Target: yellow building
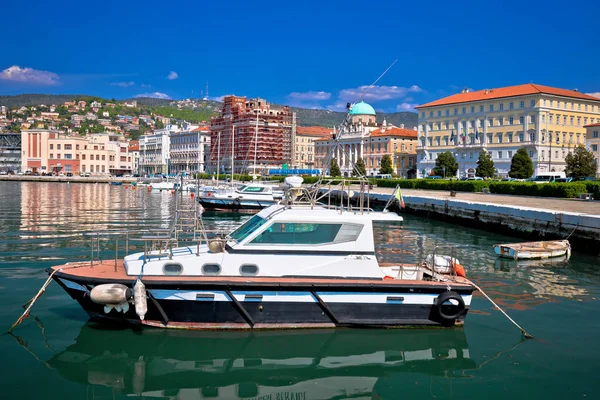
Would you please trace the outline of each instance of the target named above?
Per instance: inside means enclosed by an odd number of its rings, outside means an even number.
[[[507,176],[512,157],[519,148],[525,147],[533,161],[535,174],[553,171],[564,171],[566,156],[579,144],[586,144],[586,125],[600,122],[600,99],[577,91],[532,84],[521,85],[476,91],[463,90],[462,92],[416,107],[419,113],[417,160],[419,177],[430,175],[438,155],[443,152],[452,152],[459,163],[458,177],[474,176],[480,151],[490,151],[499,176]]]
[[[297,126],[294,141],[292,168],[301,169],[313,169],[315,166],[315,149],[314,140],[330,136],[331,129],[323,127],[313,126],[315,127],[309,127]]]
[[[586,145],[587,149],[593,153],[595,158],[597,167],[596,176],[600,178],[600,123],[596,123],[594,124],[586,125]]]

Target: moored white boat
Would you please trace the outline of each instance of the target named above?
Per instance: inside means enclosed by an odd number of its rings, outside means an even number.
[[[229,210],[240,211],[257,211],[277,203],[280,200],[275,198],[272,186],[256,183],[249,183],[236,189],[227,188],[214,190],[206,189],[198,195],[198,202],[206,209]]]
[[[527,259],[539,259],[559,257],[564,257],[569,258],[571,254],[571,248],[568,240],[556,240],[552,241],[545,241],[529,242],[506,244],[498,244],[493,246],[496,254],[502,257],[512,258],[516,260]]]
[[[297,187],[294,193],[287,192],[284,203],[275,205],[261,211],[225,238],[182,247],[169,237],[159,236],[142,237],[146,242],[145,251],[127,255],[124,259],[90,263],[74,263],[53,267],[47,271],[95,320],[183,329],[248,329],[358,327],[388,327],[414,325],[452,326],[463,322],[470,305],[474,286],[460,275],[456,259],[450,257],[451,265],[443,273],[439,271],[437,254],[422,264],[416,263],[382,267],[378,262],[374,244],[373,225],[380,222],[401,223],[403,219],[395,213],[358,209],[347,210],[325,207],[316,203],[316,193]],[[150,250],[160,243],[166,243],[158,250]]]

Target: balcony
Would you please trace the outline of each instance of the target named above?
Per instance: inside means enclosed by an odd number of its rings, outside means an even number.
[[[476,142],[472,143],[460,143],[455,145],[456,150],[457,149],[480,149],[487,148],[487,143],[483,142]]]

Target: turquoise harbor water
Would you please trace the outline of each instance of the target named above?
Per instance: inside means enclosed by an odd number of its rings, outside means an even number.
[[[475,297],[463,329],[347,330],[264,332],[191,332],[154,330],[108,329],[89,322],[85,313],[54,282],[34,307],[31,316],[11,334],[0,334],[0,398],[88,399],[139,398],[166,399],[262,399],[266,400],[443,398],[532,399],[600,398],[600,354],[599,259],[574,252],[571,262],[526,266],[496,260],[491,245],[515,239],[480,230],[475,230],[406,215],[404,226],[386,225],[376,228],[376,240],[381,262],[399,262],[414,259],[418,243],[460,246],[456,251],[470,278],[480,284],[508,313],[537,338],[522,342],[520,333],[480,295]],[[0,330],[5,332],[23,311],[21,306],[34,295],[46,279],[44,268],[69,261],[87,260],[91,251],[81,233],[108,229],[135,230],[165,227],[174,205],[174,195],[101,184],[31,183],[0,182]],[[246,218],[210,214],[205,217],[209,228],[231,229]],[[114,258],[114,247],[103,245],[104,256]]]

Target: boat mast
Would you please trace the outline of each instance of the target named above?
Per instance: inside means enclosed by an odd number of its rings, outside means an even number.
[[[216,178],[217,182],[219,181],[220,165],[219,166],[220,156],[220,136],[221,132],[218,132],[218,150],[217,165],[217,169],[216,174],[217,174]]]
[[[257,109],[255,129],[255,135],[254,142],[255,140],[254,153],[254,162],[253,175],[253,179],[256,179],[256,172],[257,154],[257,150],[258,130],[258,121],[259,109]]]
[[[232,143],[231,150],[231,170],[232,168],[231,175],[231,185],[233,189],[234,183],[234,151],[235,131],[235,127],[232,123],[232,132],[231,145]]]

